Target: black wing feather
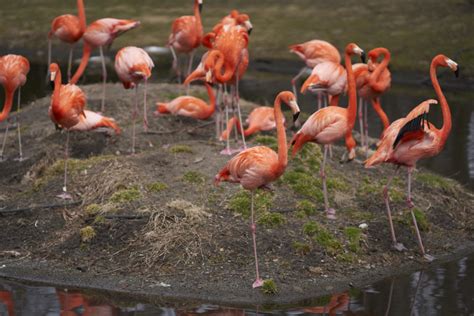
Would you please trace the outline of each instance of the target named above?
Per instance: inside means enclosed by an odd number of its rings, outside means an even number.
[[[393,144],[394,149],[397,145],[405,135],[406,133],[420,131],[424,131],[425,121],[427,124],[428,128],[430,128],[430,124],[428,120],[428,112],[425,112],[406,123],[400,130]]]

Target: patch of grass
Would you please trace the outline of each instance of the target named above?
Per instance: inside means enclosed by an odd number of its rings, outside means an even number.
[[[313,221],[309,221],[303,225],[303,230],[304,234],[308,235],[309,236],[313,236],[317,233],[319,228],[318,224]]]
[[[345,214],[347,214],[350,219],[357,221],[369,221],[373,219],[375,217],[373,213],[367,211],[355,210],[347,210],[346,209]]]
[[[268,279],[266,280],[265,280],[262,287],[261,286],[261,291],[265,294],[270,295],[274,295],[278,293],[278,289],[276,284],[274,280],[272,279]]]
[[[308,197],[316,199],[319,202],[323,202],[324,197],[321,188],[321,184],[319,180],[306,173],[301,172],[297,171],[287,171],[282,178],[283,183],[289,185],[295,193]]]
[[[272,212],[266,212],[260,216],[257,222],[265,227],[270,228],[275,228],[283,225],[286,221],[286,219],[284,215],[280,213]]]
[[[234,212],[240,214],[245,218],[249,218],[250,216],[251,199],[250,192],[245,190],[241,190],[235,194],[230,200],[228,204],[228,208]],[[271,193],[261,190],[256,190],[254,197],[254,209],[256,215],[268,213],[273,203],[273,198]]]
[[[174,145],[169,148],[169,152],[175,154],[181,153],[185,153],[192,154],[193,152],[192,148],[190,146],[186,145]]]
[[[341,243],[336,239],[336,237],[323,227],[319,225],[319,228],[316,234],[313,238],[316,242],[322,246],[328,254],[333,255],[335,255],[343,248]]]
[[[332,176],[334,177],[328,177],[327,179],[327,183],[328,189],[332,190],[333,189],[339,191],[347,192],[350,188],[350,187],[346,182],[345,180],[339,177]]]
[[[310,252],[311,248],[309,244],[301,242],[295,241],[292,246],[297,254],[302,255],[306,255]]]
[[[96,235],[96,233],[93,227],[91,226],[87,226],[81,229],[80,228],[80,233],[81,241],[84,243],[88,243],[94,239]]]
[[[91,204],[87,206],[84,211],[85,211],[86,214],[90,216],[94,216],[98,214],[101,210],[102,207],[100,205],[96,204]]]
[[[113,194],[110,199],[110,202],[120,204],[135,201],[141,198],[141,192],[135,187],[132,188],[124,189],[119,190],[114,193]]]
[[[425,213],[419,209],[414,207],[413,212],[414,214],[420,231],[429,231],[431,226],[428,219],[427,218]],[[404,215],[403,222],[409,226],[414,226],[412,216],[410,212],[408,212]]]
[[[101,215],[97,215],[94,219],[93,224],[95,224],[100,225],[105,223],[106,222],[106,218],[105,217]]]
[[[316,208],[315,204],[308,200],[302,200],[297,202],[297,211],[299,212],[303,212],[306,216],[310,216],[315,214],[316,212]]]
[[[347,253],[343,253],[341,254],[337,254],[336,256],[336,260],[340,262],[347,263],[354,263],[356,259],[356,258],[353,254]]]
[[[362,235],[362,231],[360,228],[356,227],[347,227],[344,229],[344,233],[349,243],[349,249],[353,252],[358,253],[360,250],[360,243]]]
[[[452,188],[452,182],[447,179],[441,176],[435,174],[433,173],[423,172],[416,175],[416,181],[417,181],[427,186],[437,188],[448,189]]]
[[[157,193],[167,189],[168,187],[168,185],[162,182],[152,182],[154,183],[150,183],[146,186],[148,191],[151,192]]]
[[[206,176],[203,174],[197,171],[187,171],[183,176],[183,180],[186,182],[193,184],[204,184],[207,180]]]
[[[276,151],[278,148],[277,141],[276,137],[265,135],[259,135],[255,137],[255,142],[259,144],[260,145],[268,146],[270,148]]]

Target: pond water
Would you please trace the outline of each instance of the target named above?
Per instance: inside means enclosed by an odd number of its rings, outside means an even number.
[[[0,279],[0,316],[25,315],[31,316],[42,315],[195,315],[386,315],[474,315],[474,254],[445,264],[431,266],[429,269],[405,275],[401,275],[378,282],[361,289],[353,288],[346,292],[334,294],[287,307],[250,306],[243,308],[226,307],[209,304],[185,307],[166,307],[158,306],[146,301],[138,302],[124,298],[120,301],[114,301],[106,297],[113,297],[113,293],[87,294],[76,289],[56,288],[52,286],[39,286]]]

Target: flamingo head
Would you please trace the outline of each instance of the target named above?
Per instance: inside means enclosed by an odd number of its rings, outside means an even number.
[[[456,77],[460,76],[459,75],[460,68],[458,64],[451,59],[443,55],[440,56],[443,56],[441,63],[442,66],[448,67],[454,72]]]
[[[346,54],[347,52],[350,56],[351,55],[355,54],[360,56],[363,63],[365,63],[366,59],[365,57],[366,57],[364,50],[362,50],[359,46],[354,43],[351,43],[346,46]]]
[[[289,106],[292,111],[293,115],[293,122],[296,122],[300,113],[300,110],[298,105],[296,99],[295,95],[291,92],[289,91],[284,91],[279,94],[280,99]]]
[[[246,30],[249,36],[251,34],[253,27],[253,26],[248,15],[246,14],[237,14],[239,15],[235,18],[238,25],[242,25]]]
[[[60,70],[60,69],[57,63],[52,63],[49,68],[50,72],[50,79],[51,81],[55,81],[56,76]]]
[[[368,65],[369,71],[373,71],[379,63],[378,60],[381,55],[385,55],[389,54],[389,50],[383,47],[377,47],[379,48],[375,48],[369,51],[367,55],[368,59]]]
[[[203,0],[197,0],[198,5],[199,9],[200,14],[202,12],[203,4]]]

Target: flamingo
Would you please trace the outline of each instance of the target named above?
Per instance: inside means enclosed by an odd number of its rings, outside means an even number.
[[[144,128],[146,132],[148,128],[147,111],[147,80],[151,75],[151,71],[154,66],[153,62],[149,55],[142,49],[133,46],[129,46],[121,49],[117,54],[115,60],[115,68],[119,78],[123,84],[124,88],[127,89],[135,88],[135,96],[134,109],[132,112],[133,127],[132,144],[131,153],[135,154],[135,122],[138,111],[138,85],[141,81],[145,81],[144,98]]]
[[[349,153],[348,158],[351,160],[355,158],[355,149],[356,143],[352,136],[352,130],[355,123],[357,112],[357,101],[355,81],[351,63],[351,55],[356,54],[360,56],[364,59],[364,51],[354,43],[349,43],[345,49],[345,63],[348,81],[349,106],[345,108],[334,106],[322,108],[310,116],[298,132],[294,136],[292,140],[293,147],[292,152],[293,156],[297,153],[306,142],[313,142],[324,145],[324,157],[321,167],[320,176],[322,180],[326,215],[330,219],[334,219],[336,211],[329,207],[327,192],[325,167],[328,149],[329,145],[345,136],[347,150]]]
[[[23,157],[21,137],[21,131],[19,117],[20,119],[21,92],[21,88],[26,82],[28,73],[30,69],[29,61],[23,56],[10,54],[0,57],[0,84],[4,87],[5,95],[5,102],[1,113],[0,114],[0,122],[6,120],[12,107],[15,92],[18,88],[17,111],[17,127],[19,146],[19,156],[18,160],[21,161],[24,159]],[[4,160],[4,153],[9,126],[9,122],[7,120],[7,126],[2,145],[2,148],[0,154],[0,160]]]
[[[297,96],[296,85],[297,80],[304,74],[307,68],[313,69],[317,65],[323,62],[329,61],[338,64],[341,62],[341,57],[336,47],[326,41],[316,39],[302,43],[289,46],[290,52],[297,55],[305,62],[306,66],[301,69],[300,71],[291,81],[294,94]],[[318,98],[319,103],[321,98],[319,93]]]
[[[122,34],[139,26],[141,22],[133,20],[125,20],[110,18],[104,18],[92,22],[87,28],[83,36],[84,43],[83,50],[83,55],[79,66],[69,83],[76,84],[84,72],[88,64],[92,49],[99,46],[99,48],[102,64],[102,72],[103,84],[101,106],[101,112],[105,112],[105,94],[106,92],[105,87],[107,79],[107,72],[103,50],[103,46],[111,46],[115,38]]]
[[[4,310],[6,309],[7,315],[14,315],[15,313],[15,308],[13,296],[11,291],[5,290],[1,289],[3,290],[0,290],[0,306],[5,306],[1,309]]]
[[[67,14],[61,15],[53,19],[50,30],[48,34],[48,65],[52,64],[51,63],[52,37],[56,37],[60,40],[70,45],[69,52],[68,67],[67,72],[68,80],[70,80],[74,46],[82,37],[86,29],[86,18],[83,0],[77,0],[78,16]]]
[[[238,26],[245,29],[248,35],[250,35],[253,29],[253,26],[248,15],[241,13],[237,10],[231,10],[230,14],[221,19],[219,23],[214,26],[212,31],[208,33],[203,37],[202,44],[206,47],[210,49],[214,48],[214,41],[217,35],[222,31],[223,31],[225,26]]]
[[[262,131],[268,131],[272,130],[276,128],[276,124],[275,120],[274,111],[272,107],[265,106],[261,106],[256,108],[252,110],[247,119],[246,122],[248,124],[248,128],[244,130],[245,137],[249,136],[255,133]],[[229,136],[234,125],[237,125],[237,129],[239,132],[242,128],[240,126],[240,121],[236,117],[232,117],[227,124],[227,130],[223,131],[220,137],[220,140],[227,140]],[[285,123],[284,117],[282,122]]]
[[[194,16],[182,16],[174,20],[172,26],[172,31],[168,40],[167,46],[169,46],[173,56],[173,68],[176,72],[179,80],[181,75],[179,69],[177,53],[184,53],[189,55],[189,63],[186,77],[191,72],[195,49],[200,47],[203,36],[203,28],[201,18],[201,13],[203,4],[203,0],[194,0]]]
[[[287,165],[287,146],[285,129],[283,123],[283,114],[281,108],[282,101],[290,107],[293,113],[293,118],[295,122],[299,114],[299,108],[294,94],[288,91],[283,91],[278,94],[274,103],[274,114],[276,122],[278,145],[278,153],[265,146],[259,146],[250,148],[243,151],[231,159],[219,172],[215,177],[215,184],[217,185],[223,181],[238,183],[245,189],[251,191],[251,229],[253,241],[253,246],[256,270],[256,279],[253,284],[253,288],[259,287],[263,285],[263,280],[259,277],[259,272],[256,243],[256,227],[254,217],[254,191],[259,188],[263,187],[276,180],[284,173]]]
[[[157,103],[157,110],[155,111],[155,115],[164,114],[171,114],[185,116],[201,120],[205,120],[212,116],[215,110],[216,102],[212,86],[207,83],[205,84],[209,98],[209,105],[204,101],[198,98],[190,96],[181,96],[167,103]]]
[[[433,58],[430,67],[430,75],[433,86],[441,107],[444,122],[442,128],[438,129],[426,119],[432,104],[436,104],[439,102],[431,99],[423,102],[416,107],[404,118],[399,119],[393,122],[385,131],[376,152],[367,160],[365,166],[369,167],[384,163],[394,163],[397,167],[395,173],[390,177],[383,191],[390,227],[393,246],[396,250],[402,251],[406,248],[397,241],[394,230],[389,202],[389,189],[392,179],[398,171],[400,166],[406,166],[408,173],[407,190],[408,192],[407,203],[411,213],[416,232],[418,244],[421,252],[424,258],[431,261],[435,258],[426,253],[422,241],[415,216],[413,212],[414,205],[412,201],[411,190],[411,184],[412,174],[418,160],[434,156],[442,151],[449,135],[452,126],[451,117],[449,106],[438,81],[436,72],[438,67],[449,67],[458,76],[459,72],[459,68],[458,64],[444,55],[440,54]]]
[[[57,196],[62,199],[71,199],[72,197],[67,190],[67,167],[69,140],[69,131],[88,131],[100,128],[106,128],[113,129],[116,135],[121,133],[120,129],[112,118],[102,116],[102,115],[85,109],[86,105],[86,97],[82,90],[77,86],[73,84],[62,85],[61,71],[56,63],[50,64],[51,81],[54,81],[54,89],[49,110],[49,115],[52,121],[66,130],[65,163],[64,180],[63,193]]]
[[[390,88],[391,84],[391,74],[387,67],[390,61],[390,53],[388,49],[381,47],[370,50],[368,54],[368,64],[357,64],[353,67],[356,78],[356,83],[360,101],[362,101],[361,106],[359,106],[359,123],[361,131],[361,140],[367,151],[368,143],[368,133],[367,110],[364,100],[371,101],[372,106],[382,121],[384,132],[390,124],[388,117],[381,107],[380,100],[380,96]],[[380,55],[384,56],[383,60],[380,64],[377,61]]]

